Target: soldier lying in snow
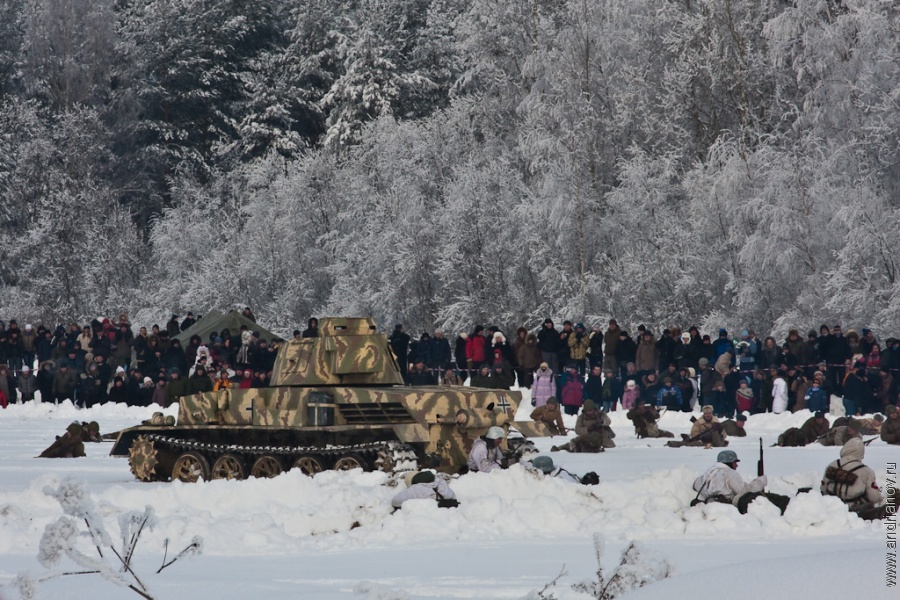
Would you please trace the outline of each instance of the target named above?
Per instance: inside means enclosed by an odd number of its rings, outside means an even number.
[[[72,458],[85,456],[85,448],[82,439],[82,425],[76,421],[70,424],[63,435],[56,437],[56,441],[52,444],[38,456],[42,458]]]
[[[714,447],[722,447],[728,445],[725,434],[718,420],[713,413],[713,408],[710,404],[703,407],[703,413],[701,419],[694,419],[692,429],[690,435],[682,434],[682,441],[678,442],[674,441],[669,441],[666,445],[670,447],[692,446],[709,448]]]
[[[439,507],[448,508],[458,506],[455,494],[441,476],[436,476],[433,471],[427,470],[416,473],[407,474],[407,488],[395,495],[392,501],[393,507],[399,509],[406,500],[417,499],[429,499],[437,501]]]
[[[793,427],[786,430],[778,436],[777,446],[788,447],[802,447],[812,443],[828,432],[829,428],[829,424],[824,411],[818,411],[813,416],[806,420],[800,428]]]

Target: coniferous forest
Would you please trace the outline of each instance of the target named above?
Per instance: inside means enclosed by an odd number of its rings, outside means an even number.
[[[372,315],[381,323],[466,330],[474,323],[537,324],[544,316],[739,327],[778,331],[842,319],[896,332],[900,296],[900,6],[891,0],[220,0],[0,0],[0,315],[56,322],[129,311],[134,322],[164,321],[170,314],[250,305],[262,322],[289,329],[312,315]]]

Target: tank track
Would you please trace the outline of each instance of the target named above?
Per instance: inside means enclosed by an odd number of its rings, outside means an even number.
[[[158,434],[149,434],[145,437],[158,451],[182,453],[192,451],[214,456],[230,453],[246,456],[260,456],[267,455],[289,457],[308,455],[334,460],[350,455],[360,456],[368,461],[375,469],[391,473],[402,473],[418,470],[418,458],[413,447],[398,441],[388,441],[363,444],[332,446],[323,447],[317,446],[260,446],[237,444],[215,444],[186,439],[176,438]]]

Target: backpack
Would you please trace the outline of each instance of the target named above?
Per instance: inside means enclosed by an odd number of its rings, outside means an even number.
[[[859,479],[855,472],[865,466],[861,464],[849,470],[844,469],[839,460],[836,466],[830,466],[826,468],[823,484],[824,490],[826,494],[836,496],[846,503],[854,502],[865,496],[866,490],[864,486],[861,486],[861,492],[852,494],[851,490],[856,491],[856,484]]]

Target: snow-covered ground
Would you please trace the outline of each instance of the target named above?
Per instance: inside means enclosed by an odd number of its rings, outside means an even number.
[[[674,566],[674,576],[629,594],[628,598],[692,599],[710,595],[729,599],[862,597],[873,599],[896,597],[896,590],[885,586],[887,524],[865,523],[849,513],[839,501],[813,493],[798,496],[783,517],[767,502],[756,502],[747,516],[724,504],[690,508],[692,480],[714,462],[718,450],[663,448],[664,440],[637,440],[623,412],[611,414],[618,447],[600,455],[548,452],[561,438],[536,439],[536,446],[572,473],[598,472],[602,484],[590,487],[537,478],[517,465],[504,472],[467,475],[450,482],[462,505],[456,509],[439,509],[428,501],[414,501],[392,514],[389,500],[398,490],[384,473],[324,472],[311,479],[293,471],[270,480],[220,481],[193,484],[136,482],[125,459],[108,457],[110,443],[88,444],[86,459],[34,459],[74,419],[99,421],[103,433],[132,425],[149,417],[153,410],[108,405],[81,412],[67,403],[61,406],[26,404],[0,410],[0,600],[15,600],[20,593],[9,585],[20,572],[46,573],[36,558],[44,528],[62,515],[59,502],[43,493],[69,476],[86,484],[113,537],[118,533],[118,514],[153,506],[159,523],[143,535],[136,553],[135,570],[156,598],[176,599],[265,597],[331,599],[531,598],[565,568],[556,586],[543,593],[561,600],[589,597],[571,590],[571,584],[591,578],[596,570],[593,536],[601,532],[606,542],[603,565],[611,569],[631,540]],[[805,411],[794,415],[760,415],[749,418],[747,438],[732,439],[745,478],[754,477],[760,436],[764,439],[769,491],[792,495],[797,487],[817,486],[825,465],[839,454],[835,447],[769,448],[781,431],[810,417]],[[131,591],[89,575],[48,580],[40,585],[40,598],[139,598]],[[204,538],[204,552],[155,574],[162,560],[164,540],[170,540],[169,557],[198,535]],[[885,483],[889,461],[900,459],[898,450],[876,440],[867,449],[866,461]],[[689,431],[688,414],[665,413],[660,426],[677,433]],[[526,420],[530,407],[526,399],[517,416]]]

